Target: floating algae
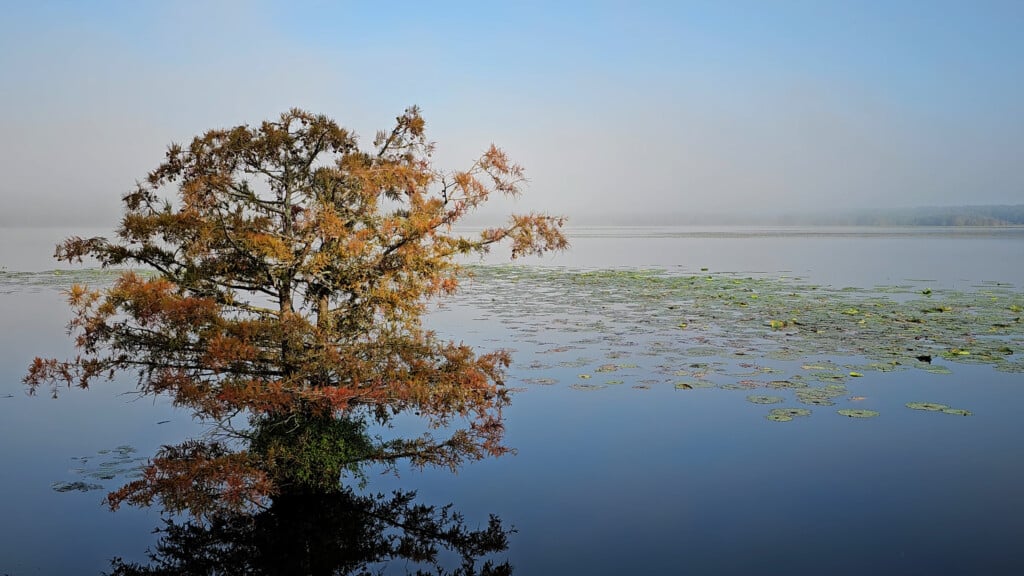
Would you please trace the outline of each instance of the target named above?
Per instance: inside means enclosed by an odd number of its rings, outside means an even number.
[[[844,416],[852,418],[871,418],[879,415],[878,411],[863,409],[841,409],[837,411],[837,413]]]

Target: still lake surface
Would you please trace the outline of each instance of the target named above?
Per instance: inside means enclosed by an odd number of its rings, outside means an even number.
[[[441,333],[486,350],[501,347],[515,349],[509,383],[520,389],[506,413],[507,442],[518,454],[466,465],[457,475],[438,470],[403,470],[400,477],[372,475],[369,490],[415,489],[424,504],[453,504],[472,527],[494,513],[517,529],[505,554],[517,574],[747,574],[755,572],[801,574],[1024,574],[1024,418],[1024,375],[981,365],[947,363],[953,374],[940,376],[919,371],[872,372],[844,383],[879,418],[845,419],[829,408],[786,423],[768,421],[766,408],[743,400],[748,391],[716,388],[679,390],[662,370],[667,358],[683,367],[708,360],[664,352],[664,333],[634,323],[614,334],[617,309],[576,304],[609,333],[556,329],[570,320],[535,304],[563,296],[510,290],[474,280],[427,320]],[[0,574],[99,574],[115,555],[142,562],[160,517],[157,510],[124,508],[112,514],[100,505],[104,493],[124,482],[124,475],[104,479],[103,461],[129,463],[199,431],[187,415],[160,401],[132,399],[125,383],[64,392],[59,400],[26,396],[20,380],[33,356],[65,356],[72,352],[64,327],[69,315],[58,288],[44,274],[14,279],[11,272],[42,272],[58,267],[49,257],[54,243],[75,230],[0,229],[0,266],[7,270],[0,294]],[[994,285],[1019,293],[1024,289],[1024,229],[668,228],[579,228],[571,231],[572,251],[516,265],[575,269],[656,268],[677,275],[725,274],[790,279],[833,289],[898,285],[970,292]],[[609,361],[627,366],[613,375],[621,385],[581,387],[580,373],[602,380],[593,368]],[[905,409],[910,401],[934,401],[972,410],[972,417],[959,417]],[[53,483],[84,480],[105,490],[56,492]],[[695,337],[679,330],[680,341]],[[497,253],[485,265],[502,261]]]

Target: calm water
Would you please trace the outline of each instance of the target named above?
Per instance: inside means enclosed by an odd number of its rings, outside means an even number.
[[[1024,450],[1019,406],[1024,402],[1024,377],[983,366],[955,365],[953,375],[941,377],[915,372],[868,374],[848,386],[882,416],[868,420],[847,419],[823,412],[787,424],[766,421],[765,407],[744,402],[745,391],[711,390],[678,391],[671,386],[632,387],[658,359],[639,354],[650,345],[643,333],[633,334],[639,365],[626,384],[589,392],[571,388],[582,368],[568,364],[582,356],[601,359],[605,344],[596,341],[556,355],[539,354],[552,346],[587,340],[579,334],[529,331],[529,294],[523,294],[521,318],[493,310],[483,298],[455,299],[429,320],[440,331],[486,349],[505,347],[516,349],[511,382],[541,376],[559,381],[553,385],[523,385],[507,414],[507,441],[517,455],[471,464],[458,473],[404,470],[400,477],[374,476],[370,489],[416,488],[423,503],[453,503],[472,526],[495,513],[518,530],[506,555],[518,574],[661,574],[674,573],[907,574],[1024,574]],[[104,491],[57,493],[50,484],[84,478],[76,469],[92,467],[110,455],[97,452],[128,445],[142,457],[197,430],[189,417],[158,401],[131,399],[124,383],[66,392],[59,400],[26,397],[19,381],[31,357],[71,353],[63,326],[69,317],[58,292],[46,286],[0,285],[0,462],[0,574],[100,573],[113,555],[141,561],[160,517],[155,510],[124,509],[112,514],[99,505]],[[1024,287],[1024,230],[848,229],[614,229],[577,230],[572,253],[525,264],[590,268],[640,266],[689,273],[709,270],[796,277],[834,287],[908,283],[970,290],[986,279]],[[0,265],[11,271],[51,270],[52,244],[65,230],[0,230]],[[906,410],[904,402],[931,399],[972,409],[974,416],[963,418]],[[124,478],[88,480],[112,489]],[[541,357],[551,368],[526,368]]]

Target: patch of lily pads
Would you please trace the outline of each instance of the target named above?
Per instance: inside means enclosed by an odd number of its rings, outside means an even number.
[[[579,390],[599,390],[627,379],[612,374],[626,370],[633,388],[645,390],[664,384],[683,390],[710,388],[789,398],[809,407],[834,406],[850,394],[856,399],[862,380],[875,385],[890,373],[912,370],[926,377],[952,374],[957,364],[981,364],[1008,373],[1024,373],[1024,295],[1011,285],[981,282],[970,290],[950,290],[924,279],[874,288],[836,288],[811,284],[801,279],[708,272],[685,274],[650,269],[577,270],[551,267],[509,266],[468,266],[460,301],[479,310],[481,321],[506,327],[509,337],[496,341],[514,342],[519,349],[512,369],[540,370],[532,384],[571,379],[568,385]],[[603,373],[618,379],[601,382]],[[787,413],[776,413],[777,418],[794,417]]]
[[[129,445],[122,445],[114,448],[100,450],[94,455],[70,458],[76,465],[69,471],[83,478],[83,480],[53,482],[51,486],[53,490],[60,492],[68,492],[77,491],[82,492],[103,489],[103,486],[92,481],[103,481],[138,477],[148,462],[147,457],[140,457],[136,455],[137,450]]]
[[[98,288],[112,285],[125,270],[117,269],[85,268],[57,270],[34,272],[11,271],[0,269],[0,294],[9,293],[32,292],[46,289],[65,290],[76,284],[83,284]],[[154,274],[152,270],[133,270],[137,275],[146,276]]]
[[[750,402],[756,404],[776,404],[781,403],[785,400],[783,398],[778,396],[760,395],[749,395],[745,398]]]
[[[811,415],[812,411],[808,409],[800,408],[777,408],[771,410],[766,418],[771,421],[778,422],[787,422],[797,418],[806,417]]]
[[[905,405],[910,409],[923,411],[938,412],[954,415],[967,416],[974,415],[971,411],[965,409],[953,408],[947,405],[943,404],[927,402],[910,402]]]
[[[89,483],[81,481],[73,481],[69,482],[59,481],[51,484],[51,487],[54,491],[63,493],[68,492],[85,492],[104,489],[103,485],[93,483]]]

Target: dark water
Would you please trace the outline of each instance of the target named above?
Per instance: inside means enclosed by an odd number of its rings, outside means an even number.
[[[488,303],[477,286],[473,298],[455,299],[429,321],[441,331],[485,349],[516,348],[510,381],[521,388],[507,414],[507,442],[518,454],[472,464],[458,472],[404,470],[399,478],[374,475],[369,490],[416,489],[425,504],[454,503],[470,525],[484,525],[492,512],[517,529],[503,555],[519,574],[791,573],[1024,574],[1024,450],[1020,409],[1024,401],[1024,376],[981,365],[950,365],[953,374],[940,377],[919,371],[871,373],[846,383],[880,417],[862,420],[837,417],[830,408],[784,424],[765,420],[766,407],[744,401],[747,391],[712,389],[679,391],[652,370],[664,358],[643,355],[652,337],[639,332],[628,335],[637,353],[616,362],[636,362],[637,368],[614,375],[625,383],[591,391],[572,388],[581,373],[604,361],[608,345],[576,333],[532,328],[529,292],[518,301]],[[58,400],[26,397],[19,381],[32,356],[59,356],[71,352],[62,326],[69,316],[55,288],[12,284],[0,287],[0,489],[0,574],[100,573],[114,555],[141,561],[160,517],[155,510],[124,509],[112,514],[99,505],[104,491],[58,493],[51,483],[85,479],[79,457],[91,457],[86,469],[113,456],[97,452],[128,445],[144,456],[197,430],[187,416],[150,399],[133,401],[125,383],[67,392]],[[951,234],[943,231],[844,231],[837,235],[814,229],[644,230],[606,229],[578,232],[572,253],[530,264],[574,267],[651,266],[687,273],[701,270],[796,276],[835,287],[903,283],[968,290],[987,279],[1024,287],[1024,235],[1018,230]],[[1,265],[9,270],[44,270],[52,266],[29,257],[42,243],[35,236],[19,242],[17,267],[3,249]],[[905,402],[924,400],[968,407],[975,415],[960,417],[905,409]],[[111,490],[125,478],[88,480]],[[575,341],[577,348],[552,354],[538,352]],[[524,378],[557,379],[553,385],[526,384]],[[523,306],[519,317],[506,313],[511,303]],[[642,390],[632,385],[646,379],[659,381]],[[562,366],[584,356],[588,366]],[[539,358],[551,368],[528,369]],[[4,230],[4,239],[19,237],[17,231]],[[395,565],[388,573],[404,573],[405,565]]]

